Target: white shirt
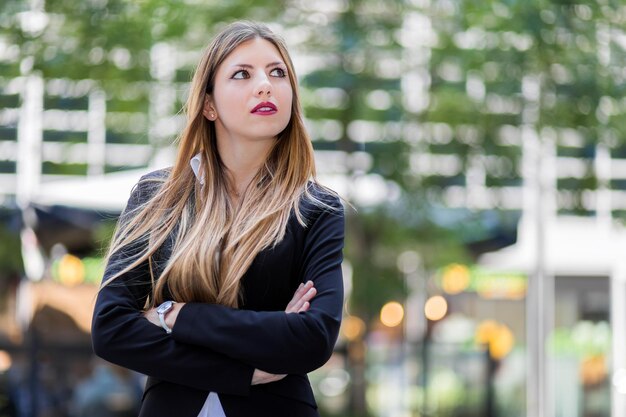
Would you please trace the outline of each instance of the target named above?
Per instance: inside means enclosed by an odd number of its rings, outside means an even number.
[[[223,409],[220,402],[217,394],[213,392],[210,392],[204,404],[204,405],[199,414],[198,417],[226,417]]]
[[[190,164],[193,171],[197,179],[200,183],[202,185],[204,185],[204,177],[202,173],[201,174],[202,157],[201,153],[197,153],[190,161]]]

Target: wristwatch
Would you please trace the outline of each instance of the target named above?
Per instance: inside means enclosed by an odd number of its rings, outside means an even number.
[[[170,300],[168,300],[159,305],[156,310],[159,320],[163,329],[165,329],[166,333],[170,334],[173,330],[169,327],[168,327],[165,321],[165,315],[172,309],[175,302]]]

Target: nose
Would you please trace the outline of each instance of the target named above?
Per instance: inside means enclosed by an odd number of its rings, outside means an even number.
[[[256,95],[260,97],[263,96],[270,96],[271,94],[272,87],[270,82],[267,76],[263,75],[259,81],[256,87]]]

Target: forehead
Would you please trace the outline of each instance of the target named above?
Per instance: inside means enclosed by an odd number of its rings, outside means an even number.
[[[275,62],[284,62],[280,53],[276,46],[269,41],[261,38],[255,38],[244,42],[236,47],[225,59],[220,66],[222,68],[234,65],[244,64],[249,65],[264,65]]]

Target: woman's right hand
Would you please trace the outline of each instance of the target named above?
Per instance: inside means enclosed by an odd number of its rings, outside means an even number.
[[[291,301],[288,304],[285,310],[286,314],[306,312],[309,308],[311,299],[316,295],[316,290],[313,285],[313,281],[308,281],[305,283],[300,285],[294,294]],[[264,384],[278,381],[284,378],[287,374],[271,374],[255,368],[253,375],[251,385]]]

